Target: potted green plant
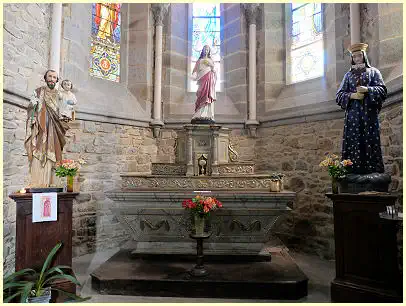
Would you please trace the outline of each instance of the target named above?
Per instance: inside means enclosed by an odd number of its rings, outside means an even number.
[[[75,175],[76,175],[78,170],[80,169],[81,165],[85,163],[82,159],[75,161],[71,159],[65,159],[61,161],[60,161],[55,164],[55,172],[56,176],[61,177],[66,177],[67,179],[67,192],[73,192],[73,180]]]
[[[51,296],[51,290],[58,291],[72,299],[78,301],[84,301],[90,298],[83,298],[75,294],[67,292],[58,288],[51,287],[54,281],[63,279],[71,282],[81,287],[81,285],[75,276],[71,275],[67,270],[72,270],[71,267],[59,265],[58,266],[50,267],[52,261],[55,255],[62,246],[62,242],[58,242],[48,255],[44,263],[40,272],[37,271],[31,268],[22,269],[3,278],[3,302],[6,303],[13,301],[19,298],[21,303],[49,303]]]
[[[318,165],[321,167],[327,168],[328,172],[332,179],[332,193],[339,194],[339,182],[345,178],[347,174],[351,172],[351,166],[353,165],[352,160],[348,159],[340,161],[340,157],[335,154],[330,154],[327,152],[323,161]]]

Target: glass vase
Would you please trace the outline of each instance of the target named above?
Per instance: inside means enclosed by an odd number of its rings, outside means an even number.
[[[205,220],[204,215],[199,214],[195,214],[194,217],[194,223],[195,235],[198,236],[202,236],[204,233],[205,224]]]
[[[332,178],[332,193],[334,194],[338,194],[339,192],[339,188],[338,181],[334,178]]]
[[[73,185],[74,177],[72,176],[67,176],[67,192],[73,192]]]

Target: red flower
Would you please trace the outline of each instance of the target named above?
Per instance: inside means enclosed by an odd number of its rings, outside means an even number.
[[[195,213],[201,213],[206,214],[210,212],[212,210],[222,207],[222,204],[218,200],[213,197],[209,197],[197,195],[197,196],[191,199],[187,199],[182,202],[182,207],[186,209],[191,209]]]

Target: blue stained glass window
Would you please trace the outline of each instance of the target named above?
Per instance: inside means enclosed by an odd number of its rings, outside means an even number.
[[[208,17],[206,16],[215,17],[220,17],[220,4],[216,3],[210,4],[204,4],[194,3],[193,6],[193,16],[196,17]]]
[[[293,83],[321,76],[324,74],[324,60],[322,14],[322,8],[320,3],[292,3],[291,8],[291,24],[290,31],[291,35],[290,74],[291,82]]]
[[[192,36],[192,52],[191,56],[192,66],[191,64],[192,70],[204,46],[209,45],[211,49],[211,56],[215,64],[215,65],[218,76],[220,72],[220,53],[221,39],[220,32],[221,28],[220,17],[220,3],[209,3],[205,4],[197,3],[193,3],[192,29],[193,29]],[[217,89],[218,91],[220,82],[217,82]],[[195,85],[192,85],[192,90],[195,90]]]
[[[92,3],[92,26],[91,49],[90,53],[91,57],[91,61],[89,71],[91,76],[105,79],[117,82],[120,80],[120,51],[121,29],[121,3]]]

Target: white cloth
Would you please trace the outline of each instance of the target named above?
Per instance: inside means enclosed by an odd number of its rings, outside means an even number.
[[[197,118],[209,118],[214,120],[214,103],[209,103],[197,110],[193,116],[192,119]]]

